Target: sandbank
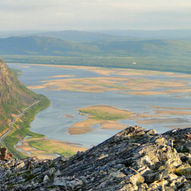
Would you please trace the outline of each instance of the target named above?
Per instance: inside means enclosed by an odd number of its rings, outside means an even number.
[[[71,78],[75,76],[73,75],[56,75],[54,76],[50,76],[50,78],[60,78],[64,77],[65,78]]]
[[[164,107],[160,106],[150,106],[150,108],[156,109],[160,109],[173,110],[191,110],[191,108],[179,107],[168,107],[162,106]]]
[[[64,79],[60,79],[41,81],[43,83],[42,85],[32,86],[28,86],[28,88],[33,89],[49,88],[52,89],[57,90],[74,91],[79,92],[100,93],[110,91],[128,91],[127,95],[128,94],[135,95],[159,95],[180,93],[185,92],[189,93],[191,92],[191,88],[185,88],[188,84],[188,82],[180,81],[168,81],[152,80],[144,78],[126,77],[93,77],[89,78],[82,78]],[[162,88],[168,88],[168,90],[162,90]]]
[[[164,126],[167,128],[178,129],[191,128],[191,124],[189,125],[175,125],[169,126],[171,125],[168,126]]]
[[[154,110],[154,112],[158,115],[178,115],[176,116],[180,115],[179,116],[187,115],[191,115],[191,111],[187,111],[173,110]]]
[[[126,128],[126,125],[118,123],[119,120],[125,119],[129,119],[132,117],[133,113],[129,111],[125,110],[121,110],[117,108],[111,106],[103,105],[97,105],[93,106],[90,106],[78,109],[79,110],[81,115],[88,117],[87,119],[76,123],[71,127],[68,130],[70,134],[82,134],[90,132],[94,130],[92,125],[99,124],[102,128],[107,129],[120,130]]]
[[[154,118],[152,119],[138,120],[137,122],[140,124],[152,124],[167,123],[189,123],[189,120],[180,118]]]

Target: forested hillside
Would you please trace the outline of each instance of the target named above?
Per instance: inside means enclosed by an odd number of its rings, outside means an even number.
[[[191,69],[190,61],[191,59],[191,40],[187,39],[183,40],[175,40],[153,39],[148,40],[142,39],[128,38],[126,37],[122,39],[118,38],[105,38],[89,42],[87,41],[79,41],[80,38],[85,39],[85,33],[79,33],[75,32],[76,38],[80,36],[77,42],[72,41],[72,33],[68,38],[68,40],[64,40],[67,36],[63,37],[64,33],[58,34],[57,38],[53,37],[55,35],[47,36],[22,36],[18,37],[0,38],[0,56],[7,62],[33,63],[40,64],[55,64],[78,65],[94,66],[115,67],[152,70],[166,71],[190,73]],[[92,37],[94,36],[87,33]]]
[[[39,55],[44,56],[85,56],[89,55],[104,56],[136,56],[134,57],[143,56],[158,56],[156,57],[165,56],[189,56],[191,47],[191,41],[187,40],[126,40],[111,40],[92,42],[85,42],[87,43],[67,41],[57,38],[49,37],[31,36],[29,37],[20,37],[0,38],[0,51],[1,55],[31,55],[35,56]]]

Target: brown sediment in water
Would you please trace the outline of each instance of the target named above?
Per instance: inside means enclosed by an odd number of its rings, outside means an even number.
[[[91,128],[92,126],[99,123],[99,121],[92,119],[86,119],[86,120],[78,122],[72,125],[73,126],[68,129],[68,130],[71,135],[79,134],[83,134],[93,131],[93,128]]]
[[[158,115],[175,115],[180,116],[187,115],[191,115],[191,111],[187,111],[173,110],[154,110],[154,112]]]
[[[166,128],[177,129],[191,128],[191,124],[187,125],[173,125],[165,126]]]
[[[133,120],[141,119],[150,118],[164,117],[165,116],[161,116],[154,114],[149,113],[151,112],[145,112],[143,113],[137,113],[134,115],[132,117]]]
[[[50,78],[61,78],[62,77],[67,78],[71,78],[75,76],[73,75],[56,75],[54,76],[50,76]]]
[[[103,129],[107,129],[118,130],[122,130],[128,127],[126,126],[128,125],[118,123],[117,121],[103,121],[105,122],[101,122],[100,125]]]
[[[74,69],[78,69],[85,70],[97,73],[103,75],[107,76],[112,75],[115,71],[115,69],[111,69],[102,67],[89,66],[85,66],[69,65],[53,65],[49,64],[51,65],[45,64],[31,64],[34,65],[46,66],[50,67],[63,68]]]
[[[126,125],[118,123],[119,120],[124,119],[130,119],[132,116],[133,114],[134,113],[126,110],[121,110],[117,108],[111,106],[103,105],[96,105],[94,106],[90,106],[78,109],[79,110],[81,115],[89,117],[88,118],[88,119],[75,123],[73,126],[68,129],[70,134],[82,134],[90,132],[94,130],[92,126],[98,124],[103,128],[106,129],[120,130],[126,128]]]
[[[131,91],[127,94],[134,95],[139,95],[143,96],[154,95],[163,95],[167,94],[161,91]]]
[[[171,80],[164,82],[165,81],[156,80],[152,80],[144,78],[138,79],[134,77],[93,77],[89,78],[81,78],[63,79],[59,79],[42,81],[43,85],[32,86],[28,86],[28,88],[33,89],[48,88],[56,90],[74,91],[78,92],[101,93],[107,91],[122,91],[122,93],[134,95],[151,95],[168,94],[183,93],[183,91],[182,91],[188,84],[188,82],[182,81],[173,81],[175,80],[169,81]],[[188,90],[184,90],[185,93],[189,93],[191,90],[187,89]],[[168,90],[161,90],[161,88],[168,88]],[[124,91],[128,91],[129,92],[124,92]]]
[[[178,118],[155,118],[153,119],[148,119],[142,120],[138,120],[137,123],[142,124],[155,124],[166,123],[170,123],[168,124],[173,123],[189,123],[190,121],[186,119]]]
[[[122,130],[128,127],[126,126],[128,125],[117,123],[119,122],[113,121],[101,121],[100,119],[100,121],[92,119],[88,119],[80,122],[75,123],[73,126],[68,129],[68,130],[71,135],[80,134],[85,134],[90,132],[94,130],[92,126],[98,124],[100,124],[101,128],[105,129],[118,130]]]
[[[191,87],[189,87],[189,82],[182,79],[183,77],[187,78],[190,75],[176,74],[165,72],[150,71],[127,69],[120,69],[118,68],[114,69],[102,68],[98,67],[80,66],[58,65],[41,65],[44,66],[63,68],[78,69],[92,71],[103,75],[102,77],[80,78],[73,78],[69,75],[72,79],[54,79],[42,81],[42,85],[33,86],[29,86],[29,88],[33,89],[48,88],[56,90],[74,91],[78,92],[101,93],[107,91],[121,91],[120,94],[143,95],[143,96],[150,95],[169,95],[174,96],[181,93],[191,93]],[[179,80],[171,79],[165,81],[158,79],[149,79],[145,76],[152,75],[158,75],[162,75],[171,77],[171,76],[175,77],[180,78]],[[66,75],[60,75],[56,76],[52,76],[55,77],[68,76]],[[109,76],[113,74],[116,76]],[[166,88],[166,90],[163,89]]]
[[[148,70],[131,69],[121,68],[108,68],[104,67],[86,66],[68,65],[60,65],[42,64],[30,64],[32,65],[36,65],[52,67],[63,68],[76,69],[80,69],[94,72],[99,74],[108,76],[113,74],[121,76],[125,75],[138,76],[148,76],[163,75],[168,77],[179,78],[191,78],[191,75],[187,74],[181,74],[170,72],[164,72]]]
[[[172,110],[191,110],[191,108],[181,107],[166,107],[162,106],[164,107],[160,106],[151,106],[149,107],[155,109],[159,109]]]
[[[181,87],[177,89],[172,88],[174,89],[165,90],[164,93],[169,94],[183,93],[191,93],[191,87],[185,87],[187,88],[183,87]]]
[[[74,115],[70,114],[66,114],[65,116],[64,114],[64,117],[68,118],[72,118],[70,119],[74,118]]]

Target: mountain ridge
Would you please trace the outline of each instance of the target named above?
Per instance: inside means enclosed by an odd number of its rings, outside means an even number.
[[[172,130],[163,134],[159,134],[154,130],[145,130],[141,127],[131,126],[115,135],[102,143],[84,152],[79,152],[71,158],[60,157],[53,160],[39,160],[36,158],[28,158],[21,160],[12,159],[7,161],[0,161],[1,168],[0,171],[0,187],[1,191],[10,190],[14,191],[35,190],[66,191],[64,190],[77,191],[135,191],[146,190],[150,191],[159,190],[174,190],[185,191],[191,188],[190,180],[191,170],[191,157],[190,153],[191,147],[191,128],[184,129]]]
[[[159,57],[161,56],[165,57],[172,56],[189,56],[191,45],[191,41],[179,40],[153,40],[155,39],[147,40],[111,40],[107,41],[87,42],[74,42],[63,40],[58,38],[41,36],[28,36],[26,37],[18,37],[0,38],[0,49],[1,55],[31,55],[36,56],[40,55],[49,56],[92,56],[131,56],[135,57],[146,56],[144,57],[153,56]]]

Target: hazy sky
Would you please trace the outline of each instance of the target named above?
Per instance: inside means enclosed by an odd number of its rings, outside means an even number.
[[[191,28],[191,0],[0,0],[0,21],[1,31],[6,30],[66,30],[70,29],[91,30],[125,29],[187,29]]]

